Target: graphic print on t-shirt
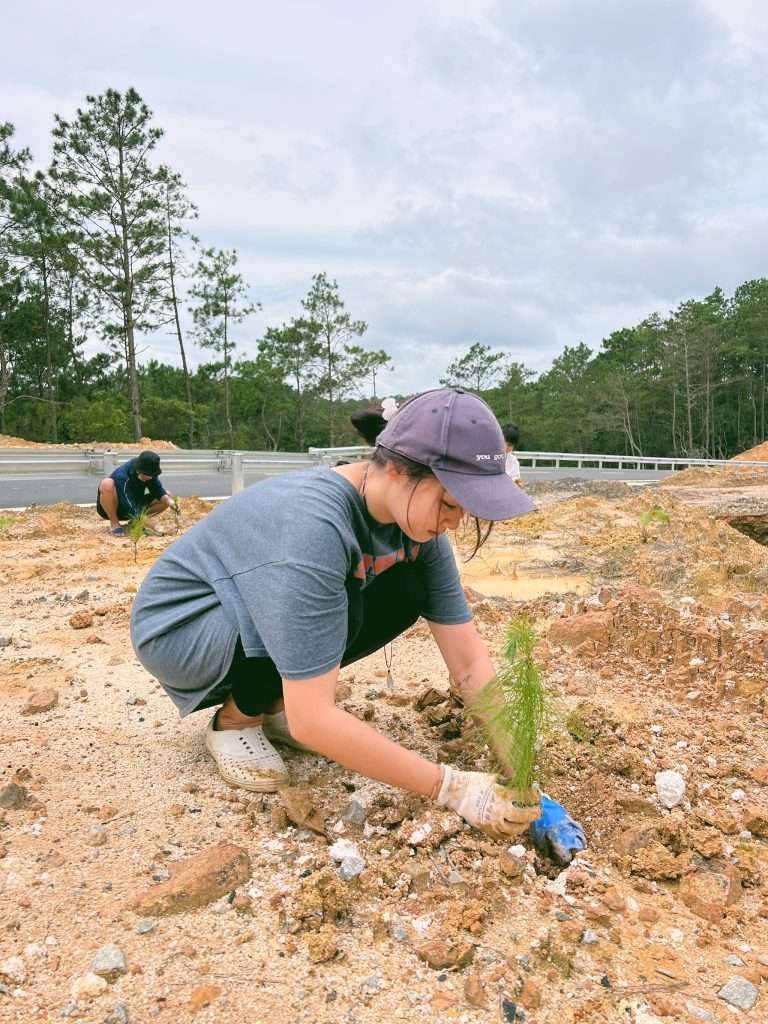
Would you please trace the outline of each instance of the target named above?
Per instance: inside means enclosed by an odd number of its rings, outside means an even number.
[[[375,557],[370,554],[363,553],[362,557],[355,568],[353,575],[357,579],[364,581],[370,581],[399,562],[415,561],[418,556],[420,548],[420,544],[412,544],[407,556],[404,546],[396,550]]]

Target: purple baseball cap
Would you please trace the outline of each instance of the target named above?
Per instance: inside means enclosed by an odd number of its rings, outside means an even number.
[[[506,446],[499,423],[488,405],[479,397],[459,389],[437,389],[422,393],[402,405],[377,438],[377,446],[430,468],[440,482],[469,513],[485,520],[507,520],[534,510],[535,504],[505,472]]]

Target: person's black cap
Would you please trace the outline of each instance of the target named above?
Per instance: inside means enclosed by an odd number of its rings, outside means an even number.
[[[137,472],[148,476],[155,477],[160,475],[160,457],[154,452],[150,450],[145,450],[138,455],[134,461],[135,468]]]

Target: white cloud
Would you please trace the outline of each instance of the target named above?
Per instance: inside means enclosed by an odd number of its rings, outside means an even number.
[[[10,119],[44,164],[54,110],[69,117],[87,93],[135,85],[167,132],[157,153],[183,175],[201,212],[196,229],[206,244],[238,248],[244,273],[264,310],[241,329],[243,349],[250,352],[263,328],[296,315],[313,273],[323,270],[338,280],[349,311],[371,323],[366,341],[393,354],[392,386],[404,392],[432,385],[450,361],[476,340],[507,349],[517,358],[541,370],[564,345],[583,340],[595,348],[608,332],[720,285],[728,290],[764,273],[767,7],[747,0],[685,0],[619,4],[612,0],[523,0],[480,3],[396,0],[386,5],[226,0],[215,5],[138,0],[125,9],[84,0],[57,6],[38,0],[12,0],[4,8],[1,120]],[[146,355],[175,359],[172,337],[148,338]]]

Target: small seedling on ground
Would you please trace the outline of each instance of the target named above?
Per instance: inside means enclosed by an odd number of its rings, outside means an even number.
[[[134,552],[134,562],[137,563],[137,558],[138,544],[147,531],[148,513],[146,509],[141,509],[137,514],[128,521],[126,528],[129,537],[133,544]]]
[[[542,672],[533,655],[537,637],[529,616],[522,614],[510,624],[503,654],[504,662],[494,679],[486,685],[472,706],[472,712],[486,741],[498,758],[506,777],[506,784],[519,789],[529,789],[535,781],[538,754],[543,732],[549,720],[549,710]]]
[[[649,539],[650,535],[650,527],[656,524],[665,525],[669,525],[670,521],[669,515],[659,506],[654,506],[641,514],[639,518],[641,527],[641,542],[646,544]]]
[[[16,521],[14,517],[8,516],[0,516],[0,530],[8,528],[14,525]]]
[[[175,526],[175,531],[178,535],[180,531],[181,525],[181,511],[180,499],[178,495],[174,495],[172,498],[171,510],[174,516]]]

